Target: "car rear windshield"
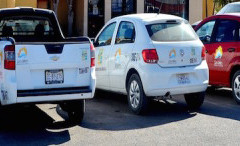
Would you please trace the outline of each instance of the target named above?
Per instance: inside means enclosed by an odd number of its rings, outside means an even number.
[[[174,22],[172,23],[158,23],[154,24],[146,25],[147,30],[151,39],[154,41],[164,42],[175,41],[190,41],[198,39],[194,31],[188,23],[182,22]]]

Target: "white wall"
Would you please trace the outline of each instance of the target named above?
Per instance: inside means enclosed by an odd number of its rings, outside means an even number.
[[[87,36],[88,34],[88,0],[84,0],[84,23],[83,21],[84,25],[84,29],[83,32],[84,36]]]
[[[113,0],[105,0],[105,23],[107,23],[111,18],[111,12],[112,14],[111,9],[111,5],[112,7],[111,1]]]
[[[202,9],[203,5],[203,1],[201,0],[189,0],[189,20],[190,24],[192,24],[198,21],[202,20],[203,8]]]
[[[144,0],[137,0],[137,13],[144,13]]]

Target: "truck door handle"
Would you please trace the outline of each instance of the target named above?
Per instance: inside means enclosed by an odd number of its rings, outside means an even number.
[[[235,48],[228,48],[228,52],[235,52]]]

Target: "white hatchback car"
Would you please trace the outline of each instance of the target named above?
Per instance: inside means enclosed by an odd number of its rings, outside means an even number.
[[[179,17],[161,14],[133,14],[114,18],[107,23],[97,36],[94,42],[96,49],[96,65],[97,87],[99,89],[107,90],[129,95],[128,97],[129,106],[134,113],[141,114],[147,110],[149,99],[156,97],[165,97],[171,95],[175,95],[184,94],[187,103],[190,108],[199,108],[203,103],[205,95],[205,91],[208,85],[209,79],[209,72],[207,63],[205,59],[205,48],[187,21]]]

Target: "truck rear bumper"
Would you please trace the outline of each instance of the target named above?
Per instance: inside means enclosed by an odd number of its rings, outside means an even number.
[[[44,102],[52,102],[68,100],[75,100],[88,99],[93,98],[93,94],[92,90],[87,87],[77,87],[73,88],[69,88],[53,89],[48,89],[30,90],[18,90],[17,93],[17,103],[27,103]]]

